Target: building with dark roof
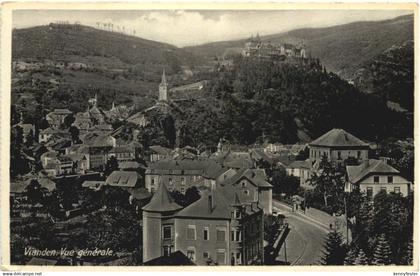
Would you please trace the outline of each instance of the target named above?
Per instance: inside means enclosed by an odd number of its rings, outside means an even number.
[[[70,110],[66,109],[55,109],[55,110],[51,112],[46,115],[46,119],[49,125],[54,128],[58,128],[63,124],[66,117],[73,114]]]
[[[208,265],[212,264],[223,265],[250,265],[263,264],[263,211],[257,204],[243,203],[239,196],[231,186],[226,186],[203,194],[201,198],[190,205],[184,208],[175,203],[169,194],[165,184],[161,184],[149,203],[143,207],[143,261],[146,263],[151,260],[164,256],[170,256],[172,252],[180,251],[193,262],[199,265]]]
[[[115,171],[110,174],[106,180],[106,185],[107,185],[124,188],[130,188],[139,187],[141,184],[141,180],[142,178],[137,172],[133,171]]]
[[[309,157],[313,167],[315,166],[315,163],[319,163],[324,155],[326,156],[329,161],[336,163],[342,163],[349,158],[353,158],[360,162],[368,159],[369,144],[363,141],[351,134],[342,129],[333,129],[320,137],[309,143]]]
[[[257,203],[263,210],[265,214],[272,214],[272,185],[266,181],[266,175],[264,169],[249,169],[243,168],[238,170],[237,170],[235,174],[230,174],[220,182],[216,189],[228,187],[234,189],[242,202],[249,203]]]
[[[227,168],[223,167],[215,161],[206,159],[193,159],[195,160],[187,159],[178,160],[168,159],[164,159],[150,163],[145,173],[145,186],[150,192],[154,192],[156,190],[159,183],[165,183],[170,191],[176,190],[185,193],[188,188],[193,186],[198,187],[206,187],[210,189],[214,189],[217,181],[217,178],[227,170]]]
[[[404,196],[407,196],[411,189],[412,183],[400,175],[399,171],[391,166],[384,160],[369,159],[371,160],[366,160],[359,165],[355,166],[346,166],[346,178],[345,191],[350,192],[357,188],[359,188],[361,192],[365,193],[368,197],[372,198],[381,191],[400,193]]]

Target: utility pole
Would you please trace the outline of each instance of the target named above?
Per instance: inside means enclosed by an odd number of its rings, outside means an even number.
[[[347,211],[346,196],[344,196],[344,206],[345,216],[346,232],[346,242],[347,246],[349,242],[348,239],[349,241],[348,226],[348,220]]]
[[[285,259],[285,263],[287,263],[287,252],[286,247],[287,247],[286,243],[287,237],[284,241],[284,249]]]

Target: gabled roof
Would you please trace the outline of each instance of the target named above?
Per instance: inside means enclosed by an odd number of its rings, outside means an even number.
[[[159,146],[151,146],[148,148],[158,154],[164,155],[168,155],[172,154],[173,150],[165,147]]]
[[[247,169],[243,168],[238,170],[236,174],[220,183],[221,186],[232,186],[238,183],[241,179],[246,178],[257,187],[265,187],[269,188],[273,186],[272,185],[266,181],[266,176],[264,170],[260,169]]]
[[[297,168],[301,169],[301,168],[305,169],[309,169],[311,168],[310,163],[310,161],[306,160],[302,161],[304,160],[295,160],[297,161],[293,161],[291,164],[287,165],[287,168]]]
[[[362,147],[369,147],[369,145],[358,138],[342,129],[333,129],[323,135],[310,143],[309,145],[312,146],[338,147],[355,147],[353,146]]]
[[[110,174],[106,180],[106,184],[111,186],[124,187],[130,187],[132,188],[136,186],[137,182],[141,177],[137,172],[131,171],[115,171]]]
[[[152,194],[146,189],[142,187],[140,188],[129,188],[128,191],[132,197],[133,199],[142,200],[147,199],[152,197]]]
[[[142,208],[143,211],[154,212],[167,212],[176,211],[182,209],[182,207],[178,205],[170,195],[165,184],[164,183],[160,183],[159,187],[155,194],[153,196],[151,200],[147,205]]]
[[[197,265],[189,259],[185,254],[178,250],[178,251],[172,253],[168,256],[163,256],[155,258],[144,263],[144,265],[149,266],[170,266],[191,265]]]
[[[34,257],[30,259],[26,264],[27,265],[43,266],[43,265],[47,266],[52,266],[57,264],[58,260],[42,258]]]
[[[25,182],[22,181],[18,182],[11,182],[10,185],[10,193],[24,193],[26,190],[26,188],[29,184],[29,182]]]
[[[357,166],[346,166],[346,170],[348,178],[351,183],[355,184],[361,181],[367,176],[371,174],[386,174],[395,175],[401,173],[391,166],[387,164],[381,160],[371,159]]]
[[[260,210],[259,208],[253,209],[251,205],[253,203],[246,203],[242,204],[242,202],[249,202],[249,199],[242,193],[237,192],[235,188],[231,186],[221,186],[214,189],[216,190],[203,192],[201,198],[183,209],[176,214],[175,217],[192,217],[200,219],[222,219],[231,220],[231,207],[233,206],[244,205],[245,209],[248,213],[252,213]],[[210,196],[212,201],[210,204]]]

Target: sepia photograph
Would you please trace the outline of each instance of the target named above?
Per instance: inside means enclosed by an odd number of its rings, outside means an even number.
[[[414,141],[415,127],[414,97],[417,6],[409,4],[404,6],[380,5],[376,9],[361,3],[356,8],[298,7],[247,7],[172,8],[100,8],[47,7],[19,8],[10,10],[10,62],[2,62],[2,68],[10,67],[8,102],[2,101],[2,113],[8,113],[9,153],[1,153],[9,161],[7,182],[2,182],[2,198],[9,202],[1,226],[7,228],[8,266],[81,266],[112,267],[159,266],[261,266],[281,269],[293,266],[342,266],[344,270],[354,267],[405,267],[405,272],[419,266],[412,253],[418,244],[415,229]]]

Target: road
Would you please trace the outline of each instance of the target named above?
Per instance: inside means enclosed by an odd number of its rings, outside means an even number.
[[[308,219],[298,214],[291,212],[291,208],[277,202],[273,200],[273,210],[285,215],[291,229],[285,243],[281,249],[279,255],[276,260],[284,262],[287,256],[287,260],[292,265],[315,265],[319,263],[323,254],[322,252],[325,238],[328,232],[327,228]],[[285,252],[284,247],[286,247],[286,255]]]

